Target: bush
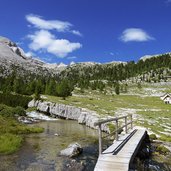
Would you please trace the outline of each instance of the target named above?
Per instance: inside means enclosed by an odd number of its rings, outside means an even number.
[[[18,107],[14,108],[14,114],[16,114],[20,116],[26,116],[26,113],[23,107],[17,106]]]
[[[7,107],[3,108],[0,112],[0,115],[8,117],[10,117],[14,116],[14,111],[12,107],[5,106]]]
[[[1,111],[7,106],[5,104],[0,104],[0,111]]]
[[[18,95],[8,94],[4,94],[0,93],[0,103],[2,103],[9,106],[15,107],[20,106],[24,108],[27,108],[27,106],[30,100],[31,102],[32,98],[28,96]]]
[[[26,115],[26,113],[24,109],[25,108],[23,108],[19,106],[15,107],[15,108],[7,106],[3,104],[0,104],[0,115],[8,117],[14,117],[15,115],[24,116]]]

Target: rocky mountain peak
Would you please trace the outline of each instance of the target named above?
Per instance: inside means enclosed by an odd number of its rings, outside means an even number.
[[[8,56],[8,60],[12,60],[11,61],[15,60],[19,61],[17,60],[21,60],[21,56],[24,60],[25,59],[28,57],[25,54],[23,49],[17,46],[18,45],[7,38],[0,36],[0,57],[2,61],[4,57],[5,59],[6,57],[6,61]]]
[[[163,55],[163,54],[157,54],[153,55],[146,55],[141,57],[141,58],[139,59],[144,61],[153,57],[157,57]],[[169,54],[171,57],[171,52],[167,52],[169,53],[165,53],[165,54]]]
[[[0,36],[0,43],[6,44],[9,45],[11,41],[9,39],[5,37]]]

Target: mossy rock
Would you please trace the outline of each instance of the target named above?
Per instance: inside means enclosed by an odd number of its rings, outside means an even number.
[[[156,140],[157,138],[158,137],[154,134],[150,134],[150,136],[149,134],[150,140]]]
[[[156,151],[160,153],[160,154],[164,154],[164,155],[170,152],[165,146],[159,145],[158,147],[157,145]]]

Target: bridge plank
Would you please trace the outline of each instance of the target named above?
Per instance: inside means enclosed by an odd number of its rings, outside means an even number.
[[[119,151],[117,154],[113,154],[112,152],[130,135],[128,134],[127,134],[121,138],[121,136],[119,140],[120,141],[116,141],[107,149],[100,155],[96,164],[94,171],[128,171],[129,169],[130,162],[136,153],[144,137],[145,137],[146,131],[145,129],[138,129],[126,143]]]
[[[102,151],[103,154],[108,153],[113,153],[114,150],[127,138],[130,134],[126,134],[121,136],[120,136],[118,140],[119,141],[114,141],[112,145],[109,147],[103,152]]]

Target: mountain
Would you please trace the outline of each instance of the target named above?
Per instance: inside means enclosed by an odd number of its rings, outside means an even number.
[[[161,54],[162,55],[146,56],[141,58],[138,62],[130,61],[131,62],[114,61],[106,63],[101,64],[96,62],[84,62],[76,63],[72,62],[68,65],[61,63],[57,64],[57,63],[52,64],[44,62],[38,59],[35,59],[31,57],[27,57],[24,51],[15,43],[4,37],[0,37],[0,91],[7,92],[16,92],[16,93],[29,95],[33,94],[37,94],[61,95],[61,93],[66,93],[70,94],[74,87],[78,87],[82,89],[87,89],[91,88],[92,90],[99,89],[101,92],[106,86],[113,87],[118,87],[119,84],[125,83],[154,82],[167,81],[168,76],[171,76],[171,53]]]
[[[4,37],[0,37],[0,58],[1,62],[7,61],[14,64],[25,64],[40,65],[40,67],[43,63],[42,61],[30,58],[26,56],[23,50],[24,49],[22,49],[16,45],[17,44]]]
[[[49,76],[52,75],[57,75],[61,73],[63,71],[68,69],[69,68],[76,68],[79,70],[81,70],[85,68],[93,67],[97,65],[102,66],[102,67],[106,65],[117,65],[125,62],[115,61],[113,61],[109,63],[103,64],[95,62],[82,62],[76,63],[72,62],[68,65],[61,63],[57,64],[57,63],[50,64],[52,63],[46,63],[38,59],[32,57],[28,57],[22,48],[21,48],[15,43],[10,40],[10,39],[0,36],[0,58],[1,76],[6,76],[12,74],[13,71],[17,72],[17,74],[22,75],[28,74],[39,75]]]
[[[42,61],[38,59],[30,57],[27,57],[27,56],[22,48],[18,47],[17,44],[13,42],[7,38],[3,37],[0,36],[0,59],[1,75],[2,75],[6,76],[11,74],[14,70],[20,75],[24,75],[29,72],[30,74],[43,75],[52,75],[57,74],[63,70],[68,66],[66,65],[61,63],[59,64],[49,64]]]
[[[46,63],[38,59],[33,58],[26,55],[23,49],[18,46],[18,45],[7,38],[3,37],[0,37],[0,77],[10,76],[14,72],[20,76],[27,76],[29,75],[47,77],[47,78],[53,76],[57,77],[61,79],[66,78],[72,81],[74,80],[74,83],[81,79],[86,80],[116,80],[114,81],[123,80],[131,77],[135,77],[139,75],[144,74],[148,75],[151,73],[151,75],[157,75],[158,78],[163,77],[168,74],[170,74],[171,62],[171,53],[162,54],[156,55],[148,55],[141,57],[137,63],[133,62],[114,61],[106,63],[101,64],[96,62],[81,62],[77,63],[71,62],[68,66],[62,63],[56,64],[58,63],[49,64],[51,63]],[[162,68],[170,68],[166,71]],[[154,71],[153,73],[150,72]]]
[[[127,64],[127,62],[121,61],[113,61],[105,63],[106,64],[118,65],[119,64]]]

